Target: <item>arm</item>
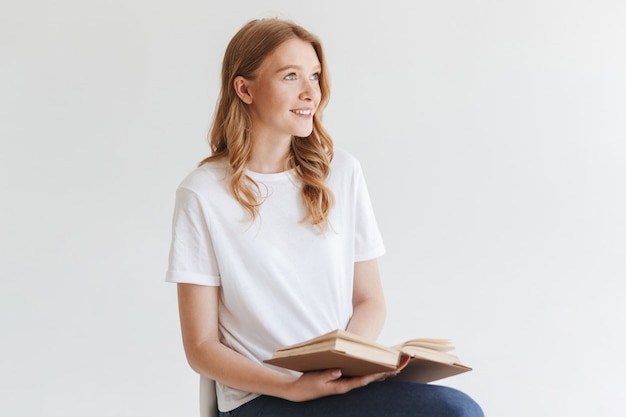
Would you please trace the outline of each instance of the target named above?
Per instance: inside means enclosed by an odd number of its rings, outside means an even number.
[[[353,313],[346,330],[368,338],[372,340],[376,340],[382,330],[386,316],[386,309],[382,285],[381,283],[377,259],[354,263]]]
[[[230,349],[219,341],[218,330],[218,317],[219,287],[202,286],[190,284],[178,284],[178,297],[182,336],[186,357],[191,367],[197,372],[237,389],[284,398],[293,401],[302,401],[346,392],[386,376],[386,374],[377,374],[353,378],[340,378],[341,374],[333,370],[306,373],[299,377],[288,375],[259,364]]]

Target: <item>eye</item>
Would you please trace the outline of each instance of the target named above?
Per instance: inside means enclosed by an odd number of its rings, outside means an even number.
[[[296,75],[295,73],[291,73],[285,76],[286,81],[287,80],[296,80]]]
[[[321,74],[320,73],[316,73],[310,76],[310,78],[311,80],[315,81],[319,81],[321,77]]]

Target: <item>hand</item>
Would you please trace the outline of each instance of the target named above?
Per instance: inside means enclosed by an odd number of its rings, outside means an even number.
[[[295,402],[305,401],[331,395],[342,394],[357,388],[365,386],[372,382],[395,376],[397,372],[385,372],[356,377],[343,377],[339,369],[311,372],[307,372],[303,374],[291,384],[284,398]]]

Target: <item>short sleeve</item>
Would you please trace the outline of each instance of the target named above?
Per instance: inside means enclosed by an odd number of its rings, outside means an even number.
[[[357,163],[355,180],[356,190],[355,236],[355,252],[354,256],[356,262],[369,260],[379,257],[385,253],[385,249],[382,237],[377,224],[368,189],[360,164]]]
[[[169,263],[165,281],[175,283],[186,283],[211,286],[220,286],[220,276],[210,232],[210,223],[200,197],[194,192],[188,189],[179,187],[176,192],[176,198],[172,226],[172,236],[169,257]]]

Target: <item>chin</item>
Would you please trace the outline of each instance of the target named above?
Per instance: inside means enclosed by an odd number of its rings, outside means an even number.
[[[311,128],[307,129],[303,129],[298,131],[293,132],[293,136],[300,137],[306,137],[310,136],[313,130],[312,126]]]

